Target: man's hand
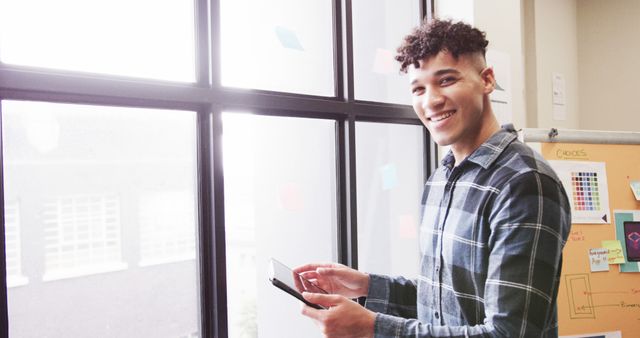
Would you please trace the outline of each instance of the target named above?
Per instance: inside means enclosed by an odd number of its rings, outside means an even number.
[[[309,264],[295,268],[293,271],[316,284],[321,288],[331,294],[341,295],[348,298],[356,298],[366,296],[368,292],[369,282],[369,278],[368,274],[355,270],[341,264],[334,263],[332,264]],[[302,291],[306,290],[298,288]]]
[[[321,305],[328,308],[327,310],[320,310],[304,305],[302,310],[302,314],[315,320],[320,327],[323,333],[326,338],[369,338],[373,337],[376,314],[364,308],[357,303],[347,298],[337,295],[331,295],[303,292],[304,298],[310,302]]]

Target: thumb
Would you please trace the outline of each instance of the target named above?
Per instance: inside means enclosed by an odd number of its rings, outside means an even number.
[[[316,304],[320,305],[324,307],[329,308],[336,305],[340,303],[344,297],[337,295],[322,294],[318,293],[304,292],[302,294],[305,299],[310,302]]]

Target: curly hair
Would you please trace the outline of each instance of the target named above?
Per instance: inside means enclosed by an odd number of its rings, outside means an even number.
[[[419,68],[419,61],[436,55],[441,51],[445,50],[457,59],[459,55],[469,54],[480,52],[485,56],[488,43],[485,37],[485,33],[463,22],[453,22],[450,20],[443,20],[435,19],[428,22],[426,20],[419,26],[414,29],[411,34],[405,37],[402,44],[397,50],[398,54],[395,56],[395,60],[401,63],[400,71],[406,74],[409,64]]]

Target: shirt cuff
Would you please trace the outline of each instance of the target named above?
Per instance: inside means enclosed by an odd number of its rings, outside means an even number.
[[[380,313],[377,312],[374,327],[374,338],[402,337],[402,330],[404,323],[404,319]]]
[[[364,307],[374,312],[386,313],[388,309],[389,296],[390,290],[390,281],[388,277],[380,275],[373,274],[369,274],[369,287],[367,296]]]

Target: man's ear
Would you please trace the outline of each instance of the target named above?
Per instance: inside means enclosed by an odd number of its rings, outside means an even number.
[[[495,89],[496,83],[494,72],[492,67],[487,67],[481,71],[480,75],[483,81],[484,87],[484,94],[488,95],[489,94]]]

